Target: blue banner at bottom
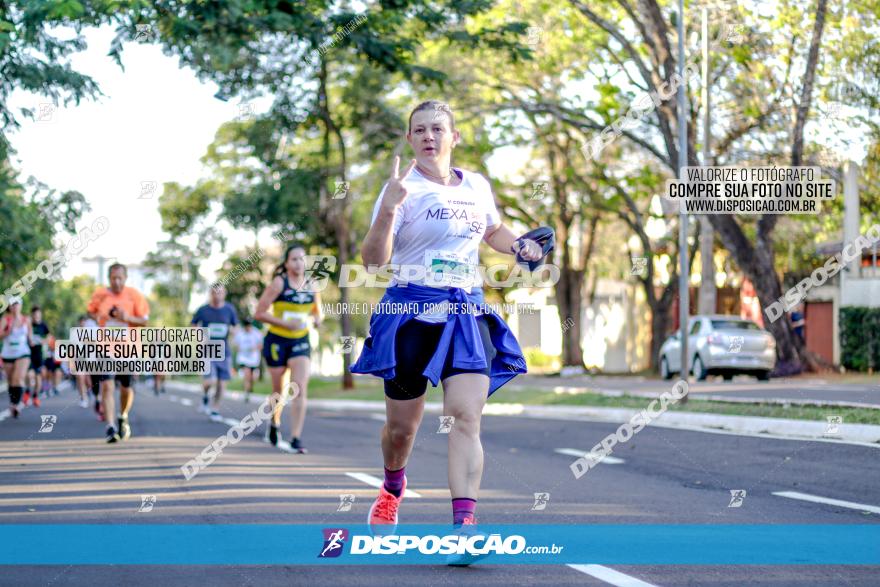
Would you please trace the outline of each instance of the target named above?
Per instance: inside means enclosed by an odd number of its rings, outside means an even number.
[[[456,533],[450,526],[426,525],[401,525],[392,536],[374,537],[365,525],[350,524],[294,525],[156,525],[43,524],[37,525],[0,525],[0,540],[5,544],[37,544],[39,548],[0,548],[0,565],[54,564],[61,565],[93,564],[236,565],[444,564],[452,558],[483,564],[754,565],[880,565],[880,525],[481,525],[476,531],[469,527]]]

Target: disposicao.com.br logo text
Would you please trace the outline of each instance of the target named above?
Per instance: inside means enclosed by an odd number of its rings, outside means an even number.
[[[525,537],[519,535],[483,534],[415,535],[389,535],[385,536],[351,535],[344,529],[336,529],[331,533],[325,530],[324,545],[321,557],[338,556],[342,551],[341,547],[344,542],[350,543],[349,555],[404,555],[410,553],[416,553],[424,555],[440,555],[461,554],[482,555],[557,554],[562,552],[564,546],[528,546]],[[323,552],[328,547],[328,540],[335,548],[330,549],[333,554]],[[329,536],[346,537],[341,540],[330,540]]]

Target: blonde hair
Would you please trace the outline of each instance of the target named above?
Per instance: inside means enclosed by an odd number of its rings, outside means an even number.
[[[455,130],[455,124],[454,115],[448,104],[437,100],[429,100],[421,103],[416,106],[409,115],[408,132],[411,132],[412,117],[416,112],[428,110],[432,110],[437,113],[442,112],[448,116],[451,130]]]

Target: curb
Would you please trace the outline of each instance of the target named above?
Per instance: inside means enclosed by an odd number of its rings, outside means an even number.
[[[695,393],[688,396],[695,399],[725,403],[738,403],[742,404],[817,407],[843,407],[876,409],[880,408],[877,404],[830,400],[790,398],[792,399],[770,397],[752,398],[718,395],[710,393]],[[558,386],[545,388],[520,384],[508,384],[505,388],[515,392],[532,390],[545,391],[551,391],[558,394],[567,394],[576,395],[586,393],[592,393],[608,397],[618,397],[627,396],[654,399],[659,396],[659,392],[626,391],[596,387]]]
[[[674,412],[668,411],[652,421],[649,426],[701,432],[740,435],[780,439],[852,444],[880,449],[880,425],[854,424],[839,423],[837,434],[826,434],[828,424],[824,422],[750,416],[735,416],[689,412]],[[604,422],[620,424],[627,421],[640,410],[629,408],[614,408],[571,406],[542,406],[513,403],[490,403],[484,408],[483,415],[512,416],[553,420]],[[382,401],[355,400],[309,399],[309,405],[315,408],[333,411],[360,411],[384,413],[385,405]],[[178,382],[168,382],[169,389],[173,387],[180,391],[201,392],[201,385]],[[425,402],[425,410],[430,413],[442,414],[443,407],[441,402]]]

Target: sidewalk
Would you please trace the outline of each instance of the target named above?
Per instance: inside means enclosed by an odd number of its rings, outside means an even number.
[[[826,433],[828,424],[824,422],[748,416],[738,416],[668,411],[651,422],[651,426],[711,433],[732,434],[773,438],[821,441],[863,445],[880,449],[880,426],[860,424],[839,424],[835,434]],[[490,402],[484,409],[484,414],[498,416],[513,416],[539,419],[619,423],[627,422],[639,410],[632,408],[612,408],[573,406],[542,406],[513,403]],[[385,413],[385,402],[377,401],[329,399],[309,399],[309,407],[334,411],[360,411]],[[168,381],[167,390],[201,394],[201,386],[197,384]],[[438,402],[426,402],[425,408],[428,413],[442,414],[442,404]],[[241,392],[227,391],[228,397],[239,400],[244,398]]]
[[[728,402],[827,407],[880,408],[880,376],[860,376],[831,374],[826,376],[804,376],[774,379],[768,382],[760,382],[751,377],[741,376],[731,381],[714,380],[698,382],[690,378],[689,384],[691,397],[701,399]],[[576,394],[588,392],[614,397],[625,395],[654,398],[671,387],[674,381],[641,376],[576,375],[570,376],[521,375],[504,387],[511,392],[533,389],[551,390],[560,394]]]

